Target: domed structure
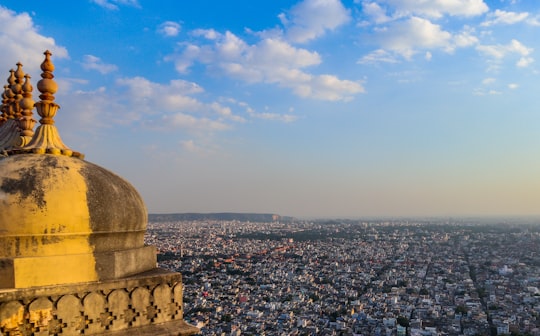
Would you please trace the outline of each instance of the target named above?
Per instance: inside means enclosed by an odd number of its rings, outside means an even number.
[[[145,247],[143,242],[147,219],[147,213],[142,199],[130,183],[105,169],[80,159],[58,155],[19,154],[0,159],[0,233],[0,257],[13,260],[12,269],[1,267],[0,288],[14,288],[119,278],[156,268],[156,257],[153,247]]]
[[[50,53],[46,53],[45,61],[41,65],[43,79],[38,82],[41,101],[36,104],[41,117],[40,126],[26,146],[14,146],[8,150],[9,156],[0,160],[0,258],[11,261],[0,266],[0,288],[21,288],[45,285],[114,279],[139,273],[156,268],[156,256],[154,247],[145,247],[143,242],[147,221],[147,213],[142,199],[132,185],[112,172],[81,159],[82,154],[73,151],[63,144],[54,125],[53,118],[58,108],[53,95],[58,90],[52,74],[54,67],[50,59]],[[22,96],[23,85],[17,82],[23,80],[24,75],[19,64],[14,83],[10,87],[14,94]],[[31,97],[21,98],[18,106],[11,106],[15,113],[32,107]],[[25,94],[32,91],[27,78]]]
[[[16,71],[12,70],[2,97],[0,124],[0,335],[73,335],[77,334],[100,335],[194,335],[198,329],[185,323],[183,318],[181,274],[158,269],[155,247],[143,245],[148,215],[142,198],[131,184],[114,173],[84,160],[84,155],[67,147],[63,142],[54,124],[54,117],[59,107],[54,101],[57,88],[52,72],[55,68],[50,59],[51,53],[46,50],[39,87],[41,101],[34,104],[29,76],[22,71],[22,65],[18,62]],[[34,106],[40,116],[40,125],[34,132],[33,127],[36,121],[32,118]]]

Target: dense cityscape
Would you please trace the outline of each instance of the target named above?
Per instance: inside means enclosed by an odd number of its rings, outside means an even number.
[[[533,220],[519,223],[499,220],[345,220],[270,222],[203,220],[149,222],[146,243],[157,246],[160,267],[183,273],[184,287],[184,318],[190,323],[199,327],[202,335],[520,335],[540,335],[540,226]]]

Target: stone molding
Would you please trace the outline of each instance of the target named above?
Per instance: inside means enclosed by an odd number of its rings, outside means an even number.
[[[17,335],[142,335],[192,335],[198,333],[198,329],[183,322],[182,285],[182,275],[155,268],[155,270],[124,279],[68,285],[4,290],[0,290],[0,335],[6,336]]]

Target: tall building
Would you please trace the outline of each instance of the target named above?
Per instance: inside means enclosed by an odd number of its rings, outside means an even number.
[[[143,240],[147,224],[147,211],[141,197],[129,182],[109,171],[85,160],[82,153],[72,150],[64,144],[54,123],[54,118],[59,106],[54,100],[57,89],[50,52],[45,51],[45,59],[41,65],[42,78],[37,84],[40,101],[34,104],[30,77],[24,74],[20,63],[11,71],[2,96],[0,123],[0,335],[194,335],[199,330],[183,321],[182,282],[181,274],[157,268],[156,249],[152,246],[145,246]],[[32,111],[35,106],[41,119],[35,131]]]

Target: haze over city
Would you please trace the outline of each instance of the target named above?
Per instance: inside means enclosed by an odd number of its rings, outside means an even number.
[[[36,84],[44,50],[52,50],[59,90],[55,101],[62,106],[55,119],[65,144],[86,154],[86,159],[111,170],[130,181],[138,189],[151,213],[184,212],[267,212],[300,217],[539,215],[540,185],[540,115],[538,107],[539,77],[537,54],[539,49],[540,5],[534,1],[439,0],[435,1],[392,0],[218,1],[181,1],[105,0],[54,2],[4,0],[0,4],[0,42],[3,52],[0,65],[6,79],[19,60]]]

